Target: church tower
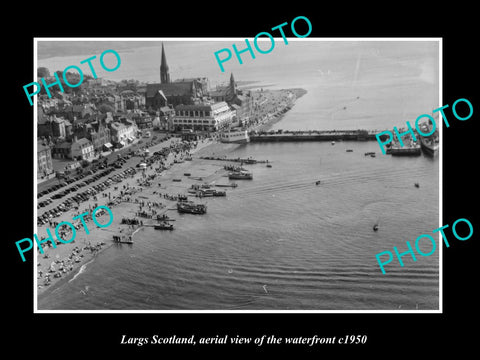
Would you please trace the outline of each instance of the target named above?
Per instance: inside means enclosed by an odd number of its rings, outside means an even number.
[[[169,70],[166,59],[163,43],[162,44],[162,53],[161,57],[160,74],[160,81],[162,84],[169,83],[170,83],[170,79]]]
[[[227,86],[225,94],[225,99],[228,103],[233,102],[237,95],[237,90],[235,80],[233,74],[234,73],[231,73],[229,85]]]
[[[230,91],[233,96],[236,96],[237,94],[236,84],[234,78],[233,73],[231,73],[230,82],[229,87],[230,85]]]

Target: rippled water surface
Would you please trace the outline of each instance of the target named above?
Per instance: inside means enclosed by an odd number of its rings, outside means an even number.
[[[272,161],[272,169],[260,164],[248,166],[254,173],[253,181],[239,181],[239,188],[229,189],[227,198],[208,199],[208,212],[205,216],[176,215],[176,231],[163,232],[145,228],[136,233],[134,246],[118,245],[105,250],[74,279],[42,297],[39,302],[39,309],[63,309],[240,310],[265,309],[280,310],[297,309],[320,310],[439,309],[439,251],[428,257],[418,257],[416,262],[405,255],[403,268],[396,261],[387,266],[387,275],[381,273],[375,255],[394,246],[406,250],[405,241],[413,243],[418,236],[439,227],[439,161],[424,156],[408,158],[381,156],[377,142],[302,143],[250,144],[231,148],[228,157],[252,157]],[[303,86],[309,91],[282,120],[274,125],[275,129],[391,128],[435,108],[438,102],[438,82],[430,74],[436,70],[431,61],[437,57],[436,46],[392,47],[376,43],[371,46],[328,45],[318,49],[318,61],[309,60],[289,77],[294,86]],[[294,61],[285,55],[285,61],[270,78],[255,70],[265,83],[275,81],[289,87],[287,61]],[[363,156],[366,151],[377,151],[377,158]],[[371,231],[375,221],[381,226],[378,232]],[[282,69],[287,79],[277,75]],[[318,179],[322,180],[319,187],[313,183]]]

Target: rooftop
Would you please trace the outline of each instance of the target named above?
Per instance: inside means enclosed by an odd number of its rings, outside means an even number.
[[[173,82],[175,83],[155,84],[147,84],[146,93],[146,97],[155,97],[159,90],[162,90],[165,96],[174,96],[191,95],[192,91],[193,82]]]

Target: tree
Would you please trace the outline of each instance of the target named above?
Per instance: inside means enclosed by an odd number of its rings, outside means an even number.
[[[37,70],[37,77],[39,78],[43,78],[50,77],[50,73],[48,69],[49,68],[43,67],[38,67]]]
[[[107,102],[105,103],[103,103],[98,106],[98,110],[102,113],[104,114],[108,112],[114,113],[115,111],[113,105]]]

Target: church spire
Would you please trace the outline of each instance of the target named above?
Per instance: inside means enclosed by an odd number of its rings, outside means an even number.
[[[161,58],[160,73],[160,77],[161,83],[170,83],[170,79],[169,70],[166,59],[165,51],[164,50],[164,46],[162,42],[162,53]]]
[[[229,96],[233,99],[237,94],[237,92],[235,80],[233,74],[234,73],[231,73],[229,87]]]

